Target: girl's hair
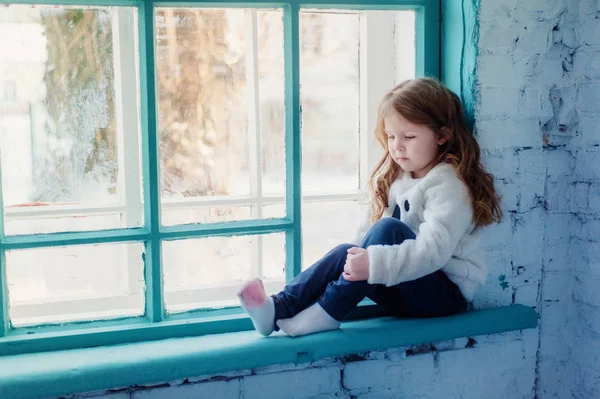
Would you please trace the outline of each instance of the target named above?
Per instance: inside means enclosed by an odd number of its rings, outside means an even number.
[[[420,78],[402,82],[385,95],[379,107],[375,134],[385,151],[384,157],[380,160],[371,176],[369,184],[372,195],[372,221],[374,222],[380,218],[388,204],[388,194],[390,186],[403,170],[391,157],[388,150],[388,141],[385,133],[384,118],[389,112],[396,111],[411,123],[426,126],[436,134],[447,137],[446,142],[440,146],[435,165],[444,162],[455,166],[459,177],[468,187],[473,207],[473,223],[476,228],[502,221],[502,212],[500,206],[500,198],[493,185],[493,176],[485,170],[480,161],[480,148],[466,124],[462,105],[459,97],[434,78]]]

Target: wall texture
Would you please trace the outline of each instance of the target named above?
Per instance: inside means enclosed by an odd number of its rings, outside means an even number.
[[[467,85],[473,84],[477,135],[487,167],[494,174],[503,197],[505,222],[486,230],[486,246],[490,271],[488,283],[476,298],[474,306],[483,307],[520,303],[535,307],[540,315],[539,329],[432,344],[417,348],[403,348],[297,365],[280,365],[258,370],[244,370],[226,375],[197,377],[150,387],[131,387],[87,395],[109,399],[191,398],[206,397],[224,398],[285,397],[427,398],[448,397],[475,398],[600,398],[600,213],[600,0],[463,0],[461,6],[478,10],[479,23],[466,30],[468,43],[479,37],[476,75]]]
[[[508,215],[504,228],[489,231],[490,259],[502,260],[495,270],[498,274],[504,265],[509,285],[503,294],[491,291],[486,301],[502,303],[516,302],[536,306],[540,315],[536,394],[541,398],[600,397],[600,251],[598,244],[600,229],[600,128],[600,0],[513,0],[491,1],[481,1],[480,18],[481,31],[478,64],[479,100],[478,105],[478,138],[484,150],[488,165],[499,181]]]

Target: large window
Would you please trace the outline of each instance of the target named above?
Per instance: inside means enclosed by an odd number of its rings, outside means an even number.
[[[439,75],[439,1],[397,0],[330,2],[269,1],[228,3],[199,1],[71,0],[55,4],[13,4],[0,8],[0,37],[11,38],[0,43],[0,206],[0,354],[53,349],[59,341],[62,348],[242,329],[250,325],[239,310],[235,293],[247,278],[262,277],[269,292],[277,292],[288,281],[334,246],[352,239],[364,202],[369,173],[382,154],[372,135],[379,99],[397,82],[414,76]],[[77,340],[63,341],[74,333]]]

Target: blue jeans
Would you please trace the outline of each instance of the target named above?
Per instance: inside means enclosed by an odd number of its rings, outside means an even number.
[[[333,249],[310,267],[297,276],[279,293],[272,296],[275,304],[275,321],[292,317],[317,301],[328,314],[338,321],[342,321],[358,303],[366,297],[383,307],[392,315],[399,317],[420,318],[446,316],[462,312],[467,309],[467,302],[456,285],[440,270],[418,279],[389,287],[379,284],[370,284],[366,281],[352,282],[345,280],[342,276],[348,249],[355,245],[341,244]],[[373,225],[366,235],[359,247],[366,248],[371,245],[389,245],[400,244],[406,239],[414,239],[415,235],[409,227],[396,218],[383,218]]]

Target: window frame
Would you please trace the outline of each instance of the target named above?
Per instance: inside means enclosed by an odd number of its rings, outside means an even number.
[[[286,266],[286,282],[301,272],[301,176],[299,40],[299,13],[301,9],[415,10],[415,75],[440,77],[440,45],[441,17],[440,2],[436,0],[330,0],[326,1],[272,0],[245,1],[197,0],[178,1],[124,0],[0,0],[0,4],[55,4],[79,6],[128,6],[137,8],[138,26],[137,38],[138,42],[139,84],[137,88],[140,104],[141,158],[143,205],[143,227],[90,231],[4,236],[4,211],[0,212],[0,356],[29,352],[49,351],[169,338],[246,330],[253,328],[249,318],[237,308],[214,310],[202,309],[179,314],[167,314],[165,310],[161,263],[161,243],[165,241],[212,236],[255,235],[270,233],[286,233]],[[283,10],[285,142],[286,189],[285,194],[286,217],[273,219],[239,221],[219,223],[161,226],[157,121],[157,107],[154,54],[154,40],[155,34],[154,7],[167,7],[194,7],[279,8]],[[145,315],[140,317],[57,325],[12,328],[8,316],[8,290],[6,274],[6,251],[61,246],[129,242],[143,242],[145,250]],[[388,84],[378,86],[370,84],[361,98],[361,140],[374,129],[375,111],[362,105],[378,103],[382,90],[390,89]],[[375,159],[368,156],[374,151],[372,146],[361,146],[361,157],[366,154],[369,164],[361,163],[360,170],[361,187]],[[369,68],[368,61],[361,58],[361,68]],[[2,191],[0,186],[0,209],[3,209]],[[363,309],[362,314],[369,315],[370,309]]]

